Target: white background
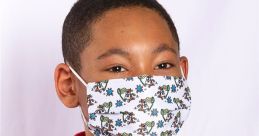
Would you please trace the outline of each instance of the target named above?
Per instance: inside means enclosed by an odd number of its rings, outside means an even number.
[[[184,136],[259,136],[259,17],[259,0],[197,0],[193,1],[173,0],[161,0],[161,2],[172,16],[178,30],[181,42],[181,53],[189,58],[190,67],[189,80],[193,100],[192,111],[188,119],[179,135]],[[84,129],[78,109],[69,109],[64,107],[57,97],[54,88],[53,74],[55,66],[62,61],[61,42],[61,34],[63,21],[75,0],[43,0],[39,1],[31,0],[9,0],[0,2],[0,62],[0,75],[1,79],[0,104],[0,136],[71,136],[75,133]]]

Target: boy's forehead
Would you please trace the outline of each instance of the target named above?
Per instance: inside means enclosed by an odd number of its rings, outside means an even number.
[[[124,32],[129,32],[127,33],[133,32],[137,32],[133,34],[139,34],[137,33],[144,32],[153,31],[166,33],[170,34],[171,32],[167,23],[158,13],[150,9],[138,7],[134,7],[136,8],[122,8],[114,9],[105,13],[104,14],[97,22],[93,24],[92,28],[93,35],[110,33],[116,34],[120,34]]]
[[[152,45],[157,46],[163,44],[172,45],[177,51],[177,44],[174,40],[172,36],[171,32],[167,23],[158,13],[152,10],[147,8],[137,7],[133,7],[129,8],[120,8],[111,10],[107,12],[95,22],[92,26],[92,36],[91,41],[88,48],[93,48],[97,51],[106,50],[110,48],[114,48],[114,47],[127,49],[132,47],[138,47],[138,45],[150,45],[150,48],[152,48]]]

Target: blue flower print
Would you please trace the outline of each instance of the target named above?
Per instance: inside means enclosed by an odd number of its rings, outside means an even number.
[[[161,120],[159,120],[157,124],[157,128],[161,128],[164,127],[164,122]]]
[[[158,116],[158,111],[155,107],[155,109],[152,109],[151,112],[151,116]]]
[[[158,135],[154,132],[153,132],[149,135],[152,136],[156,136]]]
[[[176,92],[176,86],[174,85],[171,86],[171,91],[174,92]]]
[[[166,81],[167,80],[171,80],[171,76],[165,76]]]
[[[121,119],[118,119],[114,122],[116,122],[115,125],[116,126],[122,126],[122,122]]]
[[[90,113],[90,118],[91,120],[95,120],[96,116],[96,114],[94,113]]]
[[[166,101],[167,99],[167,103],[172,103],[172,99],[169,95],[169,97],[167,97]]]
[[[122,106],[123,102],[121,100],[117,100],[116,104],[115,102],[116,107],[118,107]]]
[[[127,76],[126,81],[133,81],[133,77],[128,77]]]
[[[101,135],[101,131],[98,129],[94,130],[94,132],[95,136],[100,136]]]
[[[109,87],[106,91],[108,97],[109,96],[113,95],[113,90],[110,88]]]
[[[139,93],[143,92],[143,86],[139,85],[137,85],[136,89],[137,93]]]
[[[179,128],[178,127],[175,131],[175,133],[178,133],[179,132]]]

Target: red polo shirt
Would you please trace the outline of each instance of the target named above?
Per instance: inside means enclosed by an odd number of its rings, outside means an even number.
[[[85,136],[85,132],[84,131],[76,134],[74,135],[76,136]]]

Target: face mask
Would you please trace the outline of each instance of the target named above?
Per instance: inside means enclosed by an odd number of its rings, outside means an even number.
[[[85,83],[83,79],[70,67],[71,70],[77,77],[87,88],[87,96],[89,121],[84,120],[88,130],[95,135],[105,135],[109,136],[113,135],[122,136],[143,135],[160,136],[169,136],[177,134],[185,121],[190,112],[191,100],[190,91],[188,86],[184,77],[164,76],[149,76],[143,75],[141,76],[116,79],[105,80],[98,82]]]

